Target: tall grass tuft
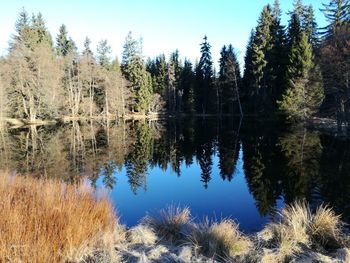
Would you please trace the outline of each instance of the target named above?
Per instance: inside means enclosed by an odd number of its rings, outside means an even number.
[[[158,214],[154,215],[146,215],[142,221],[142,223],[153,228],[160,237],[165,239],[171,242],[176,242],[184,238],[186,234],[187,229],[189,226],[191,220],[190,217],[190,211],[188,207],[182,208],[178,206],[171,205],[165,209],[160,210]]]
[[[320,249],[323,251],[332,248],[341,248],[344,244],[343,224],[341,221],[340,216],[336,215],[329,207],[321,205],[316,211],[315,213],[312,213],[310,208],[305,202],[296,202],[287,206],[282,210],[280,222],[267,225],[263,231],[265,236],[269,236],[270,241],[278,250],[278,254],[276,258],[276,262],[284,262],[296,256],[307,249]]]
[[[249,251],[252,246],[252,244],[248,238],[242,235],[238,229],[238,225],[234,221],[229,219],[225,219],[219,222],[215,222],[211,224],[207,218],[203,223],[196,226],[190,235],[189,239],[196,251],[208,257],[213,258],[226,259],[245,254]]]
[[[310,231],[314,242],[320,243],[324,247],[339,248],[344,245],[343,223],[341,219],[340,215],[336,215],[334,211],[330,207],[326,206],[320,206],[316,211],[312,219],[311,227]]]
[[[97,200],[92,189],[82,186],[67,185],[56,181],[42,180],[21,176],[9,176],[3,173],[0,178],[0,262],[75,262],[94,257],[104,258],[108,257],[111,262],[117,258],[114,247],[116,239],[123,239],[123,234],[108,198],[102,197]]]

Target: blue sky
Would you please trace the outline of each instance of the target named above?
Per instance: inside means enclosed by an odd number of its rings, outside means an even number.
[[[81,49],[85,36],[89,36],[92,41],[93,50],[101,39],[107,39],[113,50],[113,56],[121,57],[122,47],[125,37],[129,31],[133,32],[134,37],[143,37],[143,55],[152,57],[161,53],[168,55],[175,49],[179,49],[181,57],[190,58],[193,62],[200,56],[199,46],[205,33],[212,47],[213,60],[217,62],[222,45],[231,43],[237,49],[241,63],[244,55],[245,48],[251,29],[256,26],[257,20],[264,5],[268,3],[272,4],[274,0],[70,0],[11,0],[1,2],[0,17],[0,55],[6,54],[9,37],[14,31],[14,24],[21,9],[23,7],[30,13],[42,12],[51,33],[55,39],[59,27],[62,23],[66,24],[69,34]],[[322,6],[321,2],[325,2],[329,0],[303,0],[304,4],[313,4],[318,24],[322,26],[325,22],[323,15],[319,10]],[[284,14],[292,9],[293,0],[280,0],[283,16],[283,24],[287,23],[288,17]]]

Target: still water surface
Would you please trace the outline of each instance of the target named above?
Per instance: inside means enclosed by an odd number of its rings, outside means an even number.
[[[327,135],[301,127],[290,127],[274,122],[260,120],[212,119],[184,119],[180,121],[171,120],[162,122],[134,122],[106,124],[84,124],[75,122],[59,126],[33,127],[0,131],[0,168],[34,175],[60,178],[68,182],[74,182],[85,176],[94,187],[110,189],[113,202],[122,222],[130,226],[135,225],[148,212],[152,213],[170,204],[188,206],[196,220],[201,220],[206,216],[219,219],[229,217],[237,221],[244,232],[259,231],[265,223],[276,217],[276,212],[287,203],[306,198],[313,208],[323,202],[329,204],[342,214],[344,220],[350,223],[350,140]]]

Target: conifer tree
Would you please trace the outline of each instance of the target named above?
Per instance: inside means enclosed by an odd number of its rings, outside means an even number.
[[[345,24],[350,22],[350,4],[348,0],[329,0],[331,1],[327,4],[323,4],[324,8],[322,10],[328,22],[328,26],[322,28],[322,35],[324,38],[328,38],[333,35],[335,30],[341,26]]]
[[[315,66],[314,61],[313,51],[307,35],[303,32],[301,32],[297,40],[292,43],[292,45],[289,56],[289,63],[287,71],[288,86],[286,91],[279,103],[280,109],[286,114],[287,118],[293,121],[304,120],[316,112],[323,100],[323,88],[321,82],[321,78],[318,67]]]
[[[97,60],[100,66],[108,70],[110,67],[110,60],[111,48],[108,44],[107,40],[101,40],[98,45],[97,48]]]
[[[271,89],[269,88],[269,84],[270,69],[268,66],[268,59],[274,44],[271,30],[273,23],[273,18],[271,10],[271,7],[268,5],[263,8],[256,30],[252,47],[252,63],[254,84],[255,92],[254,90],[255,96],[253,100],[255,112],[261,112],[268,108],[272,106],[270,99],[271,95]]]
[[[131,32],[130,31],[126,38],[124,46],[123,54],[123,58],[121,68],[123,73],[126,78],[130,83],[131,90],[135,93],[135,102],[134,109],[140,113],[144,113],[148,112],[152,97],[153,90],[152,89],[152,81],[150,73],[147,71],[143,61],[142,55],[142,51],[141,42],[133,39]]]
[[[286,67],[287,63],[287,59],[286,38],[285,27],[281,25],[281,12],[279,2],[278,0],[275,0],[272,12],[273,18],[271,33],[273,41],[273,46],[269,55],[268,67],[270,68],[270,76],[269,80],[271,87],[271,98],[273,105],[274,110],[277,106],[276,102],[282,97],[283,87],[285,84]]]
[[[93,53],[90,47],[91,43],[91,41],[87,36],[84,41],[84,49],[82,53],[84,54],[82,55],[89,57],[93,56]]]
[[[311,44],[314,50],[316,50],[319,46],[318,26],[317,25],[314,14],[313,8],[311,5],[307,7],[305,15],[304,28],[305,29],[303,29],[307,36],[309,41]]]
[[[253,67],[252,61],[253,47],[254,38],[255,34],[254,30],[252,30],[249,39],[246,49],[244,60],[244,70],[243,83],[244,89],[241,95],[248,100],[251,101],[250,98],[251,98],[255,95],[255,85]]]
[[[74,41],[70,38],[68,38],[68,33],[65,25],[63,24],[62,24],[59,29],[59,34],[57,35],[56,42],[56,51],[59,56],[65,56],[76,49],[76,47]]]
[[[214,108],[210,103],[209,98],[214,98],[215,96],[213,93],[213,64],[211,54],[211,50],[210,52],[211,47],[207,40],[207,36],[203,37],[204,42],[201,45],[201,57],[197,67],[196,68],[196,88],[195,92],[196,104],[196,111],[205,114]]]
[[[219,78],[219,84],[218,82],[220,92],[219,107],[220,105],[219,112],[222,113],[234,113],[234,108],[239,101],[239,95],[238,90],[240,89],[241,83],[240,70],[238,61],[232,45],[230,44],[227,48],[224,46],[221,51],[220,65]]]
[[[53,44],[53,43],[51,35],[46,27],[45,22],[41,13],[40,12],[36,15],[38,16],[33,15],[32,22],[32,24],[33,30],[36,36],[36,42],[39,43],[47,43],[51,48]]]
[[[183,107],[185,112],[192,113],[194,110],[195,105],[194,104],[194,83],[195,77],[192,69],[192,65],[190,61],[189,60],[185,59],[183,70],[182,70],[180,78],[180,82],[181,90],[183,90]]]

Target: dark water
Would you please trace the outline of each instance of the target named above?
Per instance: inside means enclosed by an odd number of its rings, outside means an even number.
[[[338,213],[342,213],[345,221],[350,223],[350,140],[331,136],[308,130],[303,127],[287,127],[276,122],[260,120],[214,119],[184,119],[180,121],[170,120],[162,122],[134,122],[106,124],[84,124],[76,122],[59,126],[33,127],[0,131],[0,169],[32,174],[36,176],[56,177],[73,183],[85,176],[94,187],[111,189],[111,198],[123,222],[130,226],[135,224],[148,212],[154,212],[170,204],[188,206],[197,221],[206,216],[219,219],[225,217],[233,218],[239,222],[241,229],[248,232],[259,230],[267,222],[275,217],[277,211],[287,203],[306,198],[313,208],[322,203],[330,204]]]

